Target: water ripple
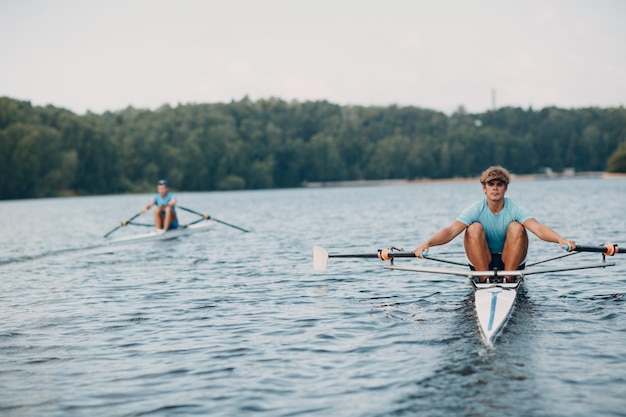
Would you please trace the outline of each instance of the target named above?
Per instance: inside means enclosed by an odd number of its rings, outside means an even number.
[[[103,215],[137,209],[147,196],[57,199],[43,208],[37,200],[0,204],[0,212],[23,213],[4,227],[11,239],[0,251],[3,290],[0,296],[0,387],[0,414],[10,416],[168,416],[172,415],[357,416],[612,416],[619,415],[626,406],[621,390],[626,372],[626,327],[619,321],[625,315],[626,259],[611,269],[529,277],[512,317],[493,350],[482,344],[473,311],[472,289],[464,279],[394,272],[382,269],[379,260],[332,260],[326,274],[311,270],[311,247],[317,244],[340,252],[360,252],[393,245],[409,249],[456,216],[460,208],[480,195],[466,184],[424,184],[416,186],[182,194],[186,207],[216,207],[225,219],[255,231],[245,234],[220,226],[205,234],[164,242],[99,248]],[[609,238],[620,238],[602,215],[587,210],[584,222],[549,205],[540,193],[566,198],[573,213],[588,205],[590,192],[604,201],[603,211],[621,209],[625,204],[626,181],[571,182],[517,183],[510,192],[566,235],[591,240],[603,229]],[[445,257],[463,257],[461,242],[454,242],[440,252]],[[533,240],[530,256],[541,257],[555,248]],[[44,209],[60,223],[37,221]],[[417,219],[416,213],[439,206],[428,219]],[[381,213],[394,213],[393,219],[381,221]],[[68,211],[70,219],[57,214]]]

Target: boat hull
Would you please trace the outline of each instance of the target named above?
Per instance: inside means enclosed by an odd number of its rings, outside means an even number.
[[[500,333],[506,324],[514,309],[519,287],[522,283],[521,279],[514,283],[502,283],[498,284],[486,283],[474,283],[475,289],[475,309],[479,328],[486,344],[492,346],[496,338]]]
[[[149,232],[112,239],[108,242],[111,244],[119,244],[137,242],[166,240],[173,239],[178,237],[209,230],[213,226],[213,222],[208,221],[204,221],[199,223],[193,224],[186,227],[180,227],[176,229],[172,229],[165,232],[160,232],[153,230]]]

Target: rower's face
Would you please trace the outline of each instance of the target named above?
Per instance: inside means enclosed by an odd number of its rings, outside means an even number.
[[[493,200],[499,200],[503,198],[505,193],[507,189],[507,184],[502,181],[498,180],[493,180],[483,184],[483,190],[488,199]]]
[[[164,196],[166,195],[168,191],[168,187],[164,185],[159,184],[158,187],[158,191],[160,195]]]

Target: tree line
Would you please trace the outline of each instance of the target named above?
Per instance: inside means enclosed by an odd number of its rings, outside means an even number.
[[[509,107],[471,115],[460,108],[452,115],[422,108],[390,106],[386,107],[342,106],[325,101],[301,102],[273,98],[253,101],[246,97],[229,103],[166,105],[154,110],[127,108],[120,111],[81,115],[53,106],[34,106],[29,102],[0,96],[0,199],[33,198],[73,194],[87,195],[153,191],[157,179],[167,178],[177,191],[196,191],[298,187],[309,182],[392,179],[441,178],[477,176],[488,165],[501,164],[517,174],[537,173],[548,167],[557,172],[567,168],[583,171],[626,172],[626,111],[623,107],[570,109],[551,107],[538,110]]]

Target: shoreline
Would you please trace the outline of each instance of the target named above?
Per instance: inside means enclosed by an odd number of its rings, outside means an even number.
[[[301,184],[303,188],[319,188],[342,187],[374,186],[378,185],[393,186],[415,184],[444,183],[451,183],[474,182],[479,181],[479,176],[473,177],[457,177],[436,179],[430,178],[418,178],[410,180],[397,179],[383,180],[364,180],[342,181],[309,182]],[[588,172],[560,174],[553,173],[549,174],[529,174],[519,175],[511,174],[512,180],[517,181],[529,181],[548,180],[588,178],[609,179],[626,178],[626,173]]]

